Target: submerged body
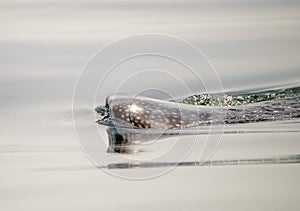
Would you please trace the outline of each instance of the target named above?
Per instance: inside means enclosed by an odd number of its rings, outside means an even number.
[[[102,117],[96,122],[110,126],[141,129],[161,129],[165,130],[172,129],[176,130],[214,124],[234,124],[267,121],[286,120],[300,117],[300,103],[299,105],[300,96],[298,92],[300,88],[295,88],[296,93],[292,92],[287,94],[280,90],[280,92],[286,95],[278,95],[278,97],[269,98],[260,98],[263,100],[257,100],[258,98],[254,94],[256,101],[251,103],[248,96],[246,103],[241,103],[240,98],[237,97],[239,104],[232,106],[229,104],[225,104],[220,101],[216,101],[215,105],[211,103],[207,105],[196,105],[186,104],[186,99],[179,103],[143,97],[135,97],[123,95],[112,95],[107,98],[105,107],[97,107],[96,110]],[[272,96],[277,96],[272,93]],[[269,96],[268,94],[264,96]]]

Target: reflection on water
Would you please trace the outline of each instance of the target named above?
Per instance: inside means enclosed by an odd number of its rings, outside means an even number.
[[[175,162],[143,162],[121,163],[115,163],[109,164],[106,166],[100,168],[117,169],[140,168],[155,168],[159,167],[182,166],[199,166],[197,167],[206,166],[218,166],[241,165],[251,165],[274,164],[295,164],[300,163],[300,154],[294,154],[296,155],[292,155],[267,158],[244,159],[217,160],[211,160],[203,162],[196,161],[184,162],[177,163]]]
[[[108,127],[107,131],[109,142],[109,144],[107,152],[110,153],[132,154],[135,153],[143,151],[137,147],[147,144],[149,144],[148,145],[161,139],[173,137],[181,135],[189,135],[187,134],[179,133],[179,131],[171,133],[167,133],[166,131],[156,130],[144,130],[125,128]]]

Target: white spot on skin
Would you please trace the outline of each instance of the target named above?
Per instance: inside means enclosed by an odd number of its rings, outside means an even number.
[[[142,110],[142,109],[134,104],[130,106],[129,109],[131,112],[135,113]]]

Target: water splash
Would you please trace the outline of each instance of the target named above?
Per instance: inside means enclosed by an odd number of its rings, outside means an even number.
[[[290,98],[299,96],[300,92],[300,87],[295,87],[291,88],[279,89],[263,91],[259,91],[252,93],[244,93],[238,92],[228,93],[224,95],[220,94],[207,94],[195,95],[187,97],[179,101],[180,103],[196,105],[215,106],[236,106],[254,103],[264,102],[265,101],[276,100]]]

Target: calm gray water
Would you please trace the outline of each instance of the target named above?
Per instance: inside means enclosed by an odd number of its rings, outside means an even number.
[[[216,68],[226,92],[249,90],[300,83],[299,14],[300,2],[292,0],[284,1],[273,0],[259,1],[255,0],[239,1],[230,0],[196,1],[139,1],[61,0],[54,1],[46,0],[1,0],[0,5],[0,104],[1,108],[0,159],[1,166],[0,199],[1,210],[140,210],[164,209],[215,210],[299,210],[298,196],[299,190],[299,165],[292,164],[280,165],[262,165],[222,167],[218,166],[197,168],[193,167],[177,168],[169,173],[151,180],[146,180],[137,182],[121,179],[96,168],[80,149],[73,126],[72,105],[73,90],[78,76],[83,66],[94,52],[108,43],[129,35],[143,33],[161,33],[174,35],[189,41],[205,52]],[[224,134],[214,156],[215,160],[268,157],[300,153],[299,133],[280,132],[284,125],[291,129],[290,121],[269,126],[277,133],[248,133],[244,125],[239,125],[238,133]],[[147,159],[169,148],[170,141],[142,147],[140,155],[124,155],[129,159]],[[95,105],[91,103],[79,110],[82,126],[89,135],[91,128],[95,126],[93,110]],[[115,154],[107,153],[106,148],[102,152],[97,151],[98,161],[107,155],[101,164],[108,164],[115,161]],[[195,149],[201,149],[208,137],[204,135],[198,137]],[[187,162],[199,159],[199,151],[195,151],[186,158]],[[257,124],[255,130],[265,130],[266,125]],[[104,90],[103,98],[111,94],[110,90]],[[137,85],[130,87],[136,89],[146,81],[141,81]],[[131,170],[122,170],[123,174],[130,174]],[[163,84],[173,90],[172,84]],[[107,139],[107,132],[104,128],[103,133]],[[103,69],[99,68],[99,74],[104,73]],[[99,100],[98,104],[105,102]]]

